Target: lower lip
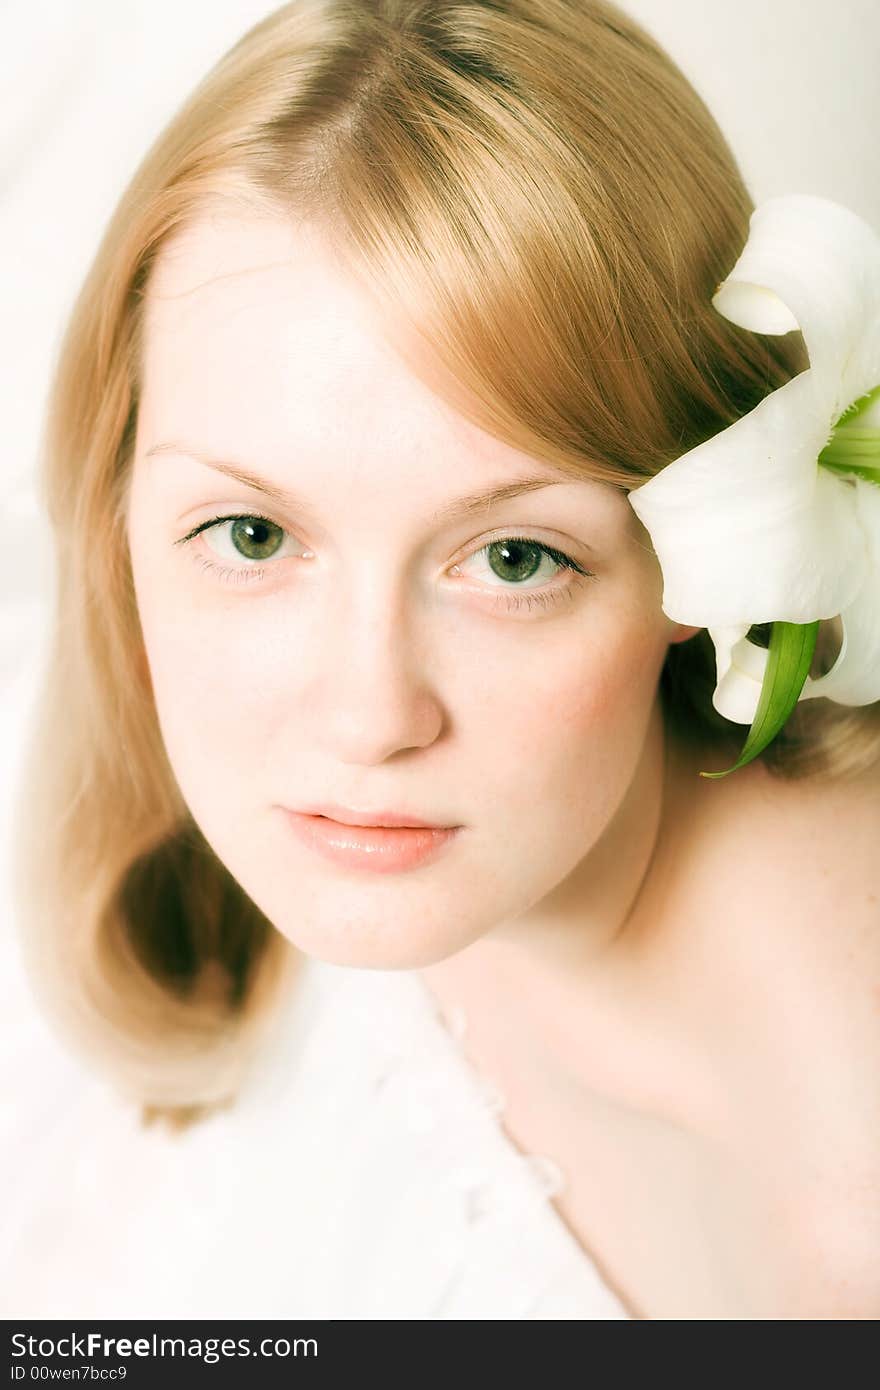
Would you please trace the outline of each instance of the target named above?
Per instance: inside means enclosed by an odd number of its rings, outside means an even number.
[[[417,866],[434,857],[442,847],[451,841],[460,827],[438,829],[415,827],[376,827],[350,826],[325,817],[296,812],[283,808],[289,825],[303,842],[337,865],[380,873],[391,873]]]

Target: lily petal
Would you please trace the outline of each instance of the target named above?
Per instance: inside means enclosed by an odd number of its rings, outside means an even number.
[[[869,224],[851,210],[831,200],[812,195],[792,194],[769,198],[752,212],[748,240],[735,266],[712,299],[719,313],[740,326],[764,334],[782,334],[801,328],[812,368],[827,395],[829,420],[832,425],[850,402],[880,383],[880,237]]]
[[[709,633],[716,650],[716,687],[711,701],[718,712],[730,721],[749,725],[754,721],[768,660],[768,650],[748,640],[745,635],[751,624],[735,624],[729,626],[709,628]]]
[[[724,430],[673,461],[645,483],[629,492],[628,500],[649,533],[664,579],[662,610],[675,622],[709,628],[783,620],[800,624],[836,615],[855,600],[867,578],[869,565],[865,529],[857,514],[855,483],[817,465],[817,458],[828,437],[830,421],[815,393],[815,373],[807,369],[764,398],[757,407]]]
[[[807,678],[800,699],[826,696],[844,705],[866,705],[880,700],[880,486],[858,478],[855,487],[858,518],[866,533],[869,558],[868,572],[858,595],[840,613],[843,632],[841,647],[834,665],[826,674],[816,679]]]

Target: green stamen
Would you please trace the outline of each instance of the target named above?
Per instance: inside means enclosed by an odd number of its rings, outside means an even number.
[[[840,473],[851,473],[873,482],[880,482],[880,425],[870,425],[858,423],[873,404],[880,399],[880,385],[850,404],[835,424],[831,439],[817,456],[820,464]]]

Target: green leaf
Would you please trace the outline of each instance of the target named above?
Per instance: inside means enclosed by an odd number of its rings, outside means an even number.
[[[728,769],[718,772],[701,771],[699,776],[711,778],[723,777],[747,764],[762,752],[782,728],[797,703],[810,670],[820,625],[819,620],[806,624],[798,624],[782,621],[773,622],[765,672],[755,716],[741,754],[736,763]]]

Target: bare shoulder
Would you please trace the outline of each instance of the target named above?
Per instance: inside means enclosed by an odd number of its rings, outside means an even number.
[[[871,931],[880,951],[880,766],[851,778],[826,779],[812,778],[786,779],[773,774],[758,760],[721,779],[701,778],[698,770],[714,766],[692,754],[681,766],[684,776],[678,791],[689,836],[688,862],[703,887],[711,883],[719,900],[734,905],[745,889],[762,892],[767,910],[779,908],[783,917],[795,913],[823,918],[846,929]]]
[[[774,1177],[781,1204],[780,1227],[789,1231],[798,1271],[814,1271],[815,1288],[804,1275],[803,1308],[840,1310],[800,1316],[877,1317],[880,1310],[880,1120],[876,1100],[876,1077],[880,1069],[880,769],[848,779],[782,779],[756,761],[718,781],[698,777],[699,769],[719,767],[718,760],[691,763],[677,787],[685,836],[676,858],[676,910],[689,924],[679,929],[690,956],[713,961],[710,988],[713,1015],[724,1035],[735,1039],[734,1055],[747,1080],[744,1090],[755,1106],[740,1118],[755,1137],[754,1156]]]

